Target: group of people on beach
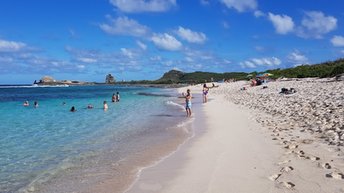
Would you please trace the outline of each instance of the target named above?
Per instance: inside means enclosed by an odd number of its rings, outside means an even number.
[[[116,95],[115,92],[112,96],[112,97],[111,101],[114,102],[118,102],[120,101],[120,97],[119,92],[116,92]],[[103,107],[104,111],[108,110],[108,106],[107,101],[103,101]],[[29,101],[24,101],[23,106],[26,107],[30,106],[30,105]],[[70,110],[70,112],[76,112],[77,110],[75,106],[72,106]],[[94,108],[92,104],[88,104],[86,108],[87,109],[92,109]],[[34,107],[37,108],[38,108],[38,102],[36,101],[34,101]],[[62,105],[66,105],[66,102],[62,102]]]
[[[187,117],[191,117],[192,113],[191,109],[192,105],[191,101],[192,97],[190,89],[187,89],[186,95],[185,93],[182,93],[182,94],[185,98],[185,107],[187,115]],[[203,99],[203,103],[207,103],[208,102],[208,98],[209,88],[205,83],[203,86],[202,93]],[[214,87],[215,87],[214,83],[213,86]]]

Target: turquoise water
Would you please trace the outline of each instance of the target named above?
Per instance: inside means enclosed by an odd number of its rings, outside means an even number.
[[[151,144],[143,139],[140,143],[140,136],[150,133],[158,133],[163,137],[167,127],[172,127],[184,119],[184,114],[181,107],[172,102],[175,94],[173,90],[150,88],[102,86],[76,86],[78,87],[14,88],[0,88],[0,192],[6,193],[20,191],[32,185],[45,183],[55,175],[67,175],[59,170],[71,168],[78,168],[75,172],[82,170],[88,170],[93,167],[99,167],[98,170],[106,170],[106,165],[123,159],[127,156],[141,150],[133,148]],[[122,99],[117,103],[111,103],[111,95],[118,91]],[[107,111],[103,111],[103,101],[107,101],[109,106]],[[77,112],[69,112],[71,106],[76,106]],[[27,100],[31,103],[27,108],[22,105]],[[34,101],[38,101],[39,107],[34,109],[33,105]],[[89,103],[95,107],[91,109],[86,108]],[[91,166],[87,163],[103,163]]]

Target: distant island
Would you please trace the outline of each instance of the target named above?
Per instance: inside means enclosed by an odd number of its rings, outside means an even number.
[[[115,84],[115,77],[111,74],[107,74],[109,75],[106,75],[105,81],[104,83],[90,82],[75,80],[55,80],[53,77],[49,76],[45,76],[43,77],[38,81],[35,80],[33,84],[36,85],[48,85],[53,86],[64,85],[68,86],[73,85],[75,86],[80,85],[88,85],[107,84]]]
[[[223,73],[207,72],[203,72],[199,71],[188,73],[176,70],[171,70],[167,72],[160,78],[156,80],[149,80],[127,81],[116,82],[115,77],[111,74],[106,75],[104,83],[91,82],[72,80],[56,80],[50,76],[46,76],[42,77],[39,81],[35,81],[34,84],[41,85],[83,85],[124,84],[128,85],[132,84],[149,85],[169,85],[192,84],[197,84],[207,82],[216,82],[224,80],[246,80],[250,78],[254,78],[260,74],[267,73],[271,74],[270,78],[274,79],[283,78],[306,78],[317,77],[322,78],[339,76],[343,77],[344,71],[344,59],[338,59],[338,60],[326,62],[318,64],[310,65],[303,65],[291,68],[267,70],[263,72],[258,72],[256,71],[248,73],[246,72],[227,72]]]

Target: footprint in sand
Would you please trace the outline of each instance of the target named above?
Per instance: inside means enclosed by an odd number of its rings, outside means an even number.
[[[284,147],[287,149],[294,149],[298,148],[298,145],[296,144],[291,144]]]
[[[315,161],[320,160],[320,158],[315,156],[307,156],[304,158],[311,160],[311,161]]]
[[[279,162],[278,165],[281,165],[291,162],[291,160],[286,160]]]
[[[278,174],[276,174],[269,176],[269,178],[271,181],[275,181],[283,174],[280,173]]]
[[[344,174],[339,172],[332,172],[328,174],[326,174],[326,177],[330,178],[339,179],[337,180],[344,179]]]
[[[332,168],[330,164],[328,163],[318,163],[318,167],[321,167],[325,169],[331,169]]]
[[[286,167],[281,168],[280,172],[287,172],[287,173],[293,170],[294,170],[294,168],[290,166],[286,166]]]
[[[305,139],[301,140],[301,143],[306,144],[310,144],[314,142],[314,140],[310,139]]]
[[[295,185],[295,184],[291,182],[280,182],[279,185],[284,187],[290,189],[296,186]]]

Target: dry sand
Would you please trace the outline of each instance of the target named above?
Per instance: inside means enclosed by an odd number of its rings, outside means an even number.
[[[318,83],[309,85],[309,81],[301,81],[285,83],[268,83],[269,88],[263,92],[261,86],[244,91],[239,90],[246,82],[223,84],[218,88],[211,89],[209,102],[203,105],[200,97],[193,99],[194,104],[199,103],[200,108],[194,115],[195,120],[194,124],[195,136],[180,147],[177,151],[154,166],[144,169],[138,179],[127,192],[195,193],[207,192],[212,193],[226,193],[230,192],[261,193],[296,192],[307,193],[344,193],[344,163],[342,145],[342,124],[343,120],[341,94],[344,90],[343,83],[330,83],[322,85]],[[282,87],[291,86],[300,90],[290,105],[290,98],[275,93]],[[326,102],[324,107],[312,106],[310,94],[314,89],[318,92],[315,97],[335,99]],[[321,119],[323,125],[320,136],[312,126],[319,123],[312,116],[328,117],[327,122]],[[310,106],[306,109],[301,108],[300,116],[293,116],[291,112],[294,104],[301,105],[306,102]],[[257,104],[253,97],[264,98],[263,102]],[[200,86],[191,87],[192,92],[200,92]],[[338,94],[332,93],[330,89],[342,89]],[[271,107],[265,107],[270,102],[275,104]],[[329,136],[328,131],[332,131],[333,135]],[[301,88],[307,88],[300,93]],[[326,113],[334,114],[329,117]]]

